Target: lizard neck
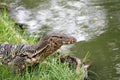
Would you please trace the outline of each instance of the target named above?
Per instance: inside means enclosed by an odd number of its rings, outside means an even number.
[[[41,61],[45,59],[45,58],[53,53],[61,47],[61,45],[58,45],[53,42],[54,41],[49,42],[45,41],[41,41],[37,43],[34,45],[36,51],[34,55],[33,56],[34,58],[38,58],[39,61]]]
[[[45,49],[48,44],[46,41],[39,41],[38,43],[34,44],[35,50],[36,51],[40,51],[44,49],[44,47]]]

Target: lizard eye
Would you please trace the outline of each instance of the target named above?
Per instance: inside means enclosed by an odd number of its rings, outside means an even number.
[[[62,37],[61,35],[60,39],[64,38]]]

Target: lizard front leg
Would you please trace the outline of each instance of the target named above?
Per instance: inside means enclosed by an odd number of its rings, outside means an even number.
[[[25,71],[26,67],[30,67],[39,62],[34,58],[30,58],[26,56],[20,57],[22,56],[17,56],[7,64],[10,66],[10,69],[11,67],[15,74],[16,73],[23,73]]]
[[[12,69],[14,73],[23,73],[21,72],[25,71],[26,65],[25,61],[25,57],[16,56],[16,57],[9,62],[8,65],[10,68],[11,69]]]

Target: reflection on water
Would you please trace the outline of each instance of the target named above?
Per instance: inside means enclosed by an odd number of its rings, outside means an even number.
[[[89,50],[90,58],[91,62],[92,60],[92,67],[89,69],[93,71],[99,76],[100,80],[120,80],[120,40],[120,5],[120,1],[118,0],[111,0],[107,1],[101,0],[80,0],[82,1],[76,0],[26,0],[16,0],[11,3],[10,2],[10,7],[14,10],[11,10],[10,15],[14,18],[16,22],[23,23],[27,25],[28,25],[26,31],[30,34],[34,34],[38,36],[38,35],[50,33],[55,32],[59,32],[69,34],[74,36],[80,41],[70,48],[72,54],[74,54],[83,58]],[[95,75],[92,75],[91,80],[99,80],[98,79],[98,77],[95,79]]]

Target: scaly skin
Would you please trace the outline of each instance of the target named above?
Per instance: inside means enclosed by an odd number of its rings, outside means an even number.
[[[35,44],[30,44],[32,45],[28,44],[1,44],[0,47],[0,60],[2,61],[0,61],[2,65],[8,65],[15,70],[13,71],[16,72],[20,72],[25,71],[23,70],[27,67],[25,66],[33,66],[33,65],[38,63],[42,61],[47,57],[53,53],[61,47],[62,45],[67,44],[71,44],[76,42],[76,39],[74,37],[63,34],[50,34],[46,36],[42,39],[42,40]]]

